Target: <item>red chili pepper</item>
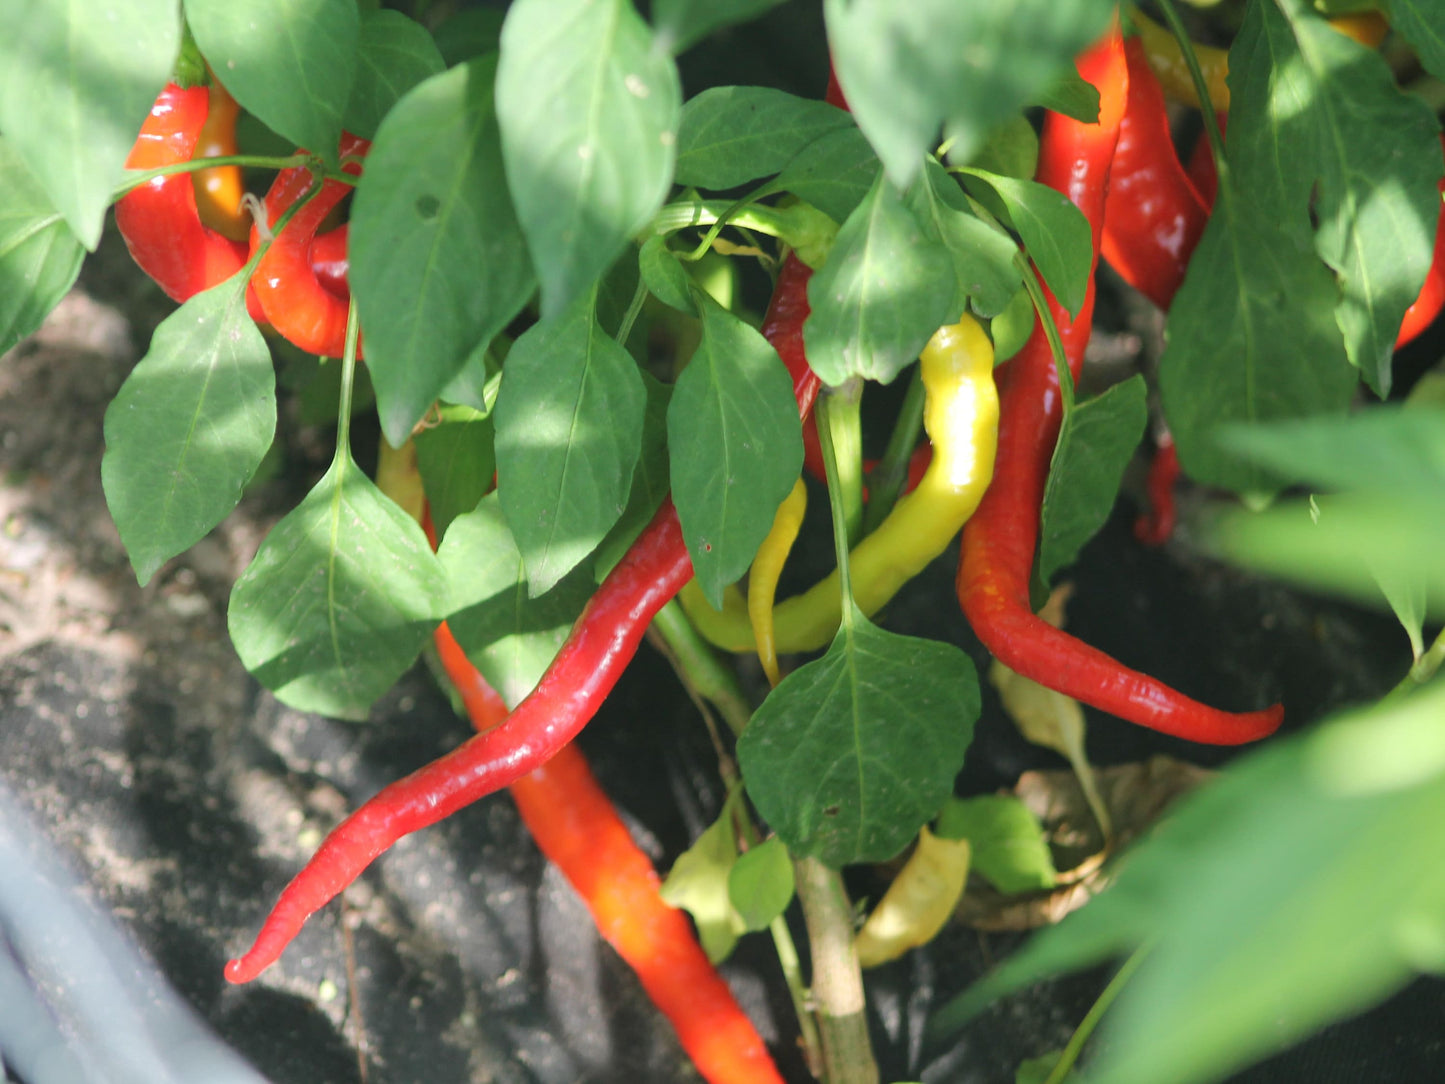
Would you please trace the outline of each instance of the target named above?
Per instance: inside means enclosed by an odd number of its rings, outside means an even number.
[[[1138,38],[1128,38],[1124,46],[1128,72],[1127,103],[1120,124],[1116,149],[1112,162],[1102,230],[1101,254],[1125,281],[1166,310],[1184,277],[1190,257],[1208,220],[1208,209],[1184,172],[1174,148],[1163,94]]]
[[[782,1079],[758,1033],[701,948],[686,916],[662,900],[659,879],[648,856],[637,846],[575,745],[567,745],[544,765],[511,783],[511,794],[538,847],[559,868],[586,902],[601,935],[635,971],[651,999],[674,1025],[682,1045],[705,1080],[713,1084],[782,1084]]]
[[[312,913],[340,892],[392,843],[509,784],[548,761],[586,725],[630,662],[653,616],[694,574],[673,503],[669,498],[593,596],[538,685],[496,729],[474,737],[456,749],[383,790],[340,824],[283,892],[249,952],[226,965],[225,976],[230,982],[248,982],[277,958]],[[806,363],[802,337],[809,269],[793,256],[788,256],[762,330],[789,368],[801,417],[808,415],[820,384]]]
[[[344,301],[349,302],[350,295],[348,278],[349,264],[348,250],[349,224],[342,224],[336,228],[316,237],[311,248],[311,265],[318,281],[325,290]]]
[[[318,355],[339,357],[344,350],[348,303],[323,284],[311,262],[318,227],[352,187],[338,180],[325,181],[319,193],[300,209],[260,260],[252,282],[265,317],[279,334],[303,350]],[[279,173],[265,200],[268,221],[273,223],[314,185],[310,170],[298,166]],[[344,158],[363,155],[370,145],[368,141],[344,132],[338,153]],[[360,162],[350,161],[342,167],[350,174],[360,174]],[[253,250],[260,242],[259,228],[253,228],[251,239]]]
[[[557,866],[587,906],[601,935],[636,973],[653,1002],[673,1025],[685,1052],[709,1084],[782,1084],[782,1080],[760,1036],[702,949],[692,927],[682,913],[662,899],[659,878],[650,859],[636,843],[575,744],[568,744],[545,764],[513,782],[509,789],[523,820],[542,854]],[[482,734],[507,721],[507,705],[471,662],[444,621],[433,636],[444,670],[461,695],[475,729]],[[428,515],[423,524],[434,549],[437,541]]]
[[[1437,228],[1432,263],[1419,295],[1405,313],[1396,343],[1397,350],[1414,339],[1433,323],[1445,304],[1445,202],[1442,203],[1437,220]],[[1439,191],[1445,197],[1445,177],[1439,183]],[[1445,146],[1445,135],[1441,136],[1443,146]]]
[[[976,634],[1001,663],[1028,678],[1132,722],[1193,741],[1230,745],[1263,737],[1279,726],[1282,708],[1235,715],[1207,707],[1134,670],[1048,624],[1030,609],[1030,581],[1038,538],[1041,501],[1062,417],[1059,378],[1041,322],[1021,351],[998,371],[1001,411],[995,476],[977,512],[965,526],[957,587],[961,605]],[[1083,124],[1055,113],[1046,114],[1041,142],[1038,180],[1068,195],[1092,223],[1097,253],[1112,155],[1127,95],[1128,69],[1117,30],[1079,59],[1079,73],[1101,91],[1101,110],[1098,124]],[[1094,293],[1092,280],[1082,309],[1076,321],[1049,295],[1050,309],[1059,326],[1070,368],[1077,376],[1090,330]]]
[[[1174,495],[1174,487],[1180,474],[1180,467],[1176,447],[1170,435],[1166,433],[1159,439],[1146,481],[1146,492],[1150,509],[1138,518],[1134,525],[1134,535],[1141,543],[1151,546],[1161,546],[1171,537],[1177,519]]]
[[[154,178],[118,200],[115,210],[117,224],[136,263],[174,300],[180,303],[234,275],[247,261],[247,248],[202,225],[191,176],[181,173]],[[205,86],[182,88],[173,83],[166,86],[151,109],[125,165],[127,169],[145,170],[191,161],[208,113],[209,91]]]

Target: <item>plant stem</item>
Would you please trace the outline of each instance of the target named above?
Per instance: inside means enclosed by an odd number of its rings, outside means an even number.
[[[1134,952],[1125,962],[1095,1002],[1072,1036],[1043,1084],[1061,1084],[1078,1059],[1083,1047],[1091,1036],[1101,1019],[1132,975],[1147,956],[1151,946],[1147,944]]]
[[[1210,100],[1207,83],[1201,69],[1189,34],[1171,0],[1159,0],[1160,11],[1179,44],[1183,59],[1190,73],[1201,107],[1205,132],[1215,161],[1220,193],[1224,195],[1228,185],[1228,164],[1225,154],[1224,139],[1218,123],[1216,112]]]
[[[680,678],[693,692],[709,701],[723,717],[736,736],[741,734],[751,716],[752,708],[733,671],[724,665],[709,645],[703,641],[678,603],[674,600],[666,604],[653,619],[651,630],[657,634],[668,650],[669,659]],[[769,927],[781,969],[797,1016],[801,1040],[810,1069],[817,1075],[823,1063],[823,1053],[817,1026],[809,1007],[808,993],[802,978],[798,952],[785,921],[779,916]],[[751,845],[760,841],[757,829],[741,808],[737,821],[745,840]],[[730,791],[738,784],[732,763],[722,760],[724,780]],[[800,901],[806,896],[800,885],[797,890]]]
[[[907,478],[909,462],[921,432],[926,398],[921,379],[921,368],[915,367],[901,408],[882,460],[869,479],[869,497],[864,513],[862,535],[867,536],[885,519],[897,501]]]
[[[131,191],[157,178],[176,174],[193,172],[214,167],[231,165],[278,170],[299,167],[317,167],[320,160],[309,154],[295,154],[283,157],[241,154],[191,159],[143,171],[134,171],[112,192],[112,200],[118,200]],[[324,174],[324,179],[334,179],[354,186],[359,178],[347,173],[318,170]]]
[[[868,1034],[863,986],[853,937],[852,912],[840,874],[812,857],[795,860],[795,879],[811,947],[812,971],[812,995],[821,1036],[825,1067],[824,1078],[829,1084],[878,1084],[879,1074]]]
[[[862,481],[861,416],[862,381],[854,377],[836,388],[825,387],[818,401],[820,442],[824,452],[825,463],[833,463],[828,472],[829,491],[841,503],[845,527],[844,544],[849,550],[860,539],[863,519]]]

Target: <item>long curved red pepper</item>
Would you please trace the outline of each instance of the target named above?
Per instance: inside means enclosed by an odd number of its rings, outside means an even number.
[[[251,282],[266,318],[283,337],[309,353],[339,358],[344,350],[348,302],[323,284],[312,264],[317,228],[352,187],[338,180],[325,180],[319,193],[298,211],[262,257]],[[268,222],[275,223],[285,211],[310,190],[314,182],[310,170],[296,166],[279,173],[265,199]],[[369,141],[344,132],[338,152],[343,159],[363,155],[370,146]],[[360,163],[352,160],[343,165],[344,172],[360,174]],[[251,238],[253,249],[260,243],[259,227],[253,227]]]
[[[687,917],[662,899],[659,878],[650,859],[636,843],[574,743],[567,745],[545,764],[511,783],[509,790],[530,833],[543,855],[556,865],[586,904],[601,935],[634,971],[653,1002],[674,1026],[683,1048],[708,1084],[782,1084],[782,1079],[760,1036],[702,949]],[[485,733],[507,720],[507,706],[476,669],[443,622],[434,637],[445,671],[461,694],[475,729]]]
[[[957,588],[961,605],[975,633],[1002,664],[1046,686],[1132,722],[1185,739],[1212,744],[1233,744],[1258,739],[1276,730],[1283,716],[1281,707],[1237,715],[1207,707],[1134,670],[1048,624],[1030,609],[1030,581],[1038,538],[1041,502],[1062,415],[1059,378],[1041,322],[1022,350],[999,370],[1000,414],[998,453],[994,478],[977,512],[965,526]],[[1100,123],[1086,125],[1057,114],[1046,114],[1041,142],[1038,180],[1066,194],[1093,224],[1097,250],[1113,150],[1127,95],[1128,69],[1117,30],[1079,59],[1079,73],[1101,91]],[[1050,309],[1059,326],[1070,368],[1077,376],[1090,330],[1094,292],[1092,281],[1077,321],[1049,295]]]
[[[591,599],[540,682],[498,728],[476,736],[444,756],[385,788],[334,829],[305,867],[284,890],[248,953],[226,964],[225,975],[230,982],[248,982],[275,960],[313,912],[336,896],[394,842],[511,783],[548,761],[586,725],[632,658],[652,618],[694,574],[675,509],[669,497]],[[808,416],[820,385],[807,364],[802,337],[809,269],[792,255],[785,261],[762,330],[789,368],[801,417]]]
[[[1129,38],[1123,43],[1128,73],[1127,99],[1112,160],[1099,251],[1122,278],[1166,310],[1184,277],[1190,258],[1207,223],[1209,211],[1186,174],[1174,148],[1163,93],[1138,38]]]
[[[174,300],[180,303],[236,274],[249,258],[246,244],[230,240],[201,223],[191,176],[181,173],[154,178],[123,196],[115,206],[116,222],[135,262]],[[209,88],[202,86],[183,88],[171,82],[159,94],[126,161],[126,169],[145,170],[191,161],[209,110]]]

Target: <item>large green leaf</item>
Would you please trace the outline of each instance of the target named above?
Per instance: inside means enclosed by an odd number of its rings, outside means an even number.
[[[1299,738],[1284,740],[1230,767],[1220,779],[1185,800],[1161,829],[1129,854],[1115,886],[1058,926],[1036,937],[997,973],[939,1014],[930,1027],[941,1035],[1001,994],[1062,970],[1085,966],[1141,945],[1154,946],[1116,1003],[1090,1079],[1111,1084],[1168,1080],[1182,1084],[1215,1079],[1384,998],[1420,971],[1445,966],[1445,866],[1436,859],[1445,847],[1445,741],[1438,721],[1445,710],[1445,683],[1437,682],[1422,693],[1341,717]]]
[[[1260,465],[1282,479],[1344,490],[1345,494],[1277,505],[1264,515],[1231,515],[1214,525],[1208,540],[1230,558],[1308,585],[1343,592],[1374,605],[1382,593],[1400,618],[1418,656],[1421,646],[1421,624],[1427,613],[1445,614],[1445,573],[1438,558],[1438,541],[1445,529],[1445,515],[1438,498],[1445,485],[1445,412],[1427,407],[1400,408],[1381,406],[1358,414],[1227,430],[1220,438],[1232,454]]]
[[[384,116],[413,87],[447,67],[432,37],[421,24],[397,11],[380,9],[362,13],[361,19],[357,75],[343,117],[344,129],[364,138],[373,139]]]
[[[678,134],[676,183],[710,189],[727,189],[779,172],[807,147],[826,134],[855,127],[851,117],[842,110],[816,99],[806,99],[767,87],[728,86],[706,89],[683,106]]]
[[[275,379],[269,348],[247,312],[244,280],[238,276],[189,299],[155,330],[149,351],[134,368],[106,411],[102,476],[107,502],[140,584],[145,585],[164,562],[197,542],[232,511],[272,442],[277,421]]]
[[[1253,422],[1344,411],[1357,383],[1332,313],[1338,294],[1332,276],[1244,191],[1222,176],[1216,205],[1171,310],[1167,344],[1160,366],[1160,387],[1165,410],[1184,469],[1195,479],[1243,493],[1272,491],[1278,484],[1266,471],[1232,457],[1216,438],[1220,426],[1241,421]]]
[[[412,664],[446,609],[447,580],[418,523],[375,487],[342,447],[326,474],[297,506],[272,529],[231,593],[228,617],[231,639],[246,668],[281,700],[294,708],[352,720],[365,720],[370,707]]]
[[[660,46],[676,54],[681,53],[708,35],[719,29],[756,18],[771,8],[781,4],[785,0],[653,0],[652,16]]]
[[[83,247],[10,142],[0,137],[0,189],[6,196],[0,203],[0,355],[36,329],[74,283],[84,254]]]
[[[1413,302],[1430,266],[1440,202],[1437,186],[1443,169],[1437,122],[1426,103],[1400,90],[1382,56],[1337,32],[1301,0],[1252,4],[1230,55],[1231,102],[1228,150],[1237,181],[1289,235],[1306,240],[1339,275],[1341,293],[1335,313],[1351,361],[1379,394],[1388,394],[1394,345],[1405,309]]]
[[[412,89],[385,118],[356,194],[352,222],[352,283],[363,320],[367,358],[385,434],[398,447],[479,344],[486,343],[514,317],[533,291],[530,265],[499,160],[499,139],[492,95],[495,56],[458,65]]]
[[[454,519],[475,509],[480,500],[492,487],[495,468],[493,445],[493,425],[491,417],[467,406],[451,405],[440,408],[440,422],[420,431],[414,436],[419,471],[422,477],[437,538],[443,538]]]
[[[454,11],[439,23],[433,31],[434,40],[447,66],[451,67],[464,61],[480,57],[499,48],[501,28],[506,14],[502,9],[481,7],[465,7]]]
[[[677,70],[628,0],[516,0],[503,27],[501,63],[497,73],[497,100],[507,175],[541,286],[543,317],[556,316],[603,272],[661,205],[671,184],[681,95]]]
[[[722,589],[742,576],[772,524],[776,509],[795,483],[802,464],[801,428],[790,378],[777,353],[758,332],[699,291],[694,295],[702,317],[701,342],[675,385],[667,417],[672,493],[698,583],[716,609],[721,607]]]
[[[893,181],[905,188],[921,166],[923,153],[931,149],[945,120],[963,158],[969,157],[995,126],[1048,89],[1066,72],[1073,57],[1104,30],[1115,6],[1105,0],[995,0],[989,3],[960,3],[956,0],[825,0],[829,44],[840,83],[858,123],[880,155]]]
[[[572,574],[551,591],[533,599],[530,594],[520,555],[502,513],[496,494],[490,494],[471,512],[456,519],[440,547],[439,557],[449,580],[448,626],[470,659],[509,706],[515,706],[531,691],[561,646],[592,591],[591,579],[581,572]]]
[[[1392,28],[1414,47],[1427,70],[1438,79],[1445,80],[1445,9],[1431,0],[1390,0],[1388,7]]]
[[[815,857],[836,869],[851,863],[885,861],[900,852],[934,816],[949,795],[968,746],[979,709],[979,690],[971,661],[954,645],[891,634],[874,626],[854,607],[852,627],[843,626],[826,655],[788,674],[757,710],[737,745],[739,765],[754,805],[796,857]]]
[[[640,449],[624,511],[597,549],[593,564],[595,580],[600,583],[623,556],[649,523],[669,492],[670,474],[667,441],[667,413],[673,388],[643,371],[642,376],[646,394],[646,401]]]
[[[863,134],[853,125],[821,136],[796,154],[769,187],[775,190],[791,192],[839,222],[845,221],[871,190],[881,168],[877,156]]]
[[[1114,504],[1123,473],[1142,436],[1148,414],[1143,376],[1137,375],[1074,407],[1066,413],[1054,454],[1043,501],[1038,560],[1038,578],[1047,586],[1056,571],[1071,564],[1084,544],[1103,526]]]
[[[1076,317],[1084,302],[1093,267],[1092,235],[1089,223],[1077,206],[1064,194],[1042,183],[988,173],[977,169],[964,169],[962,173],[966,184],[976,189],[981,186],[1001,200],[1029,255],[1043,279],[1070,314]]]
[[[958,291],[952,255],[941,240],[932,240],[890,182],[880,174],[867,198],[853,212],[840,229],[826,264],[811,277],[807,288],[812,313],[803,330],[810,365],[826,385],[837,386],[856,376],[887,383],[915,359],[930,337],[952,315],[956,320]]]
[[[191,0],[185,0],[185,15],[203,53],[241,105],[276,132],[335,164],[343,118],[356,76],[360,18],[355,0]]]
[[[905,200],[927,238],[944,246],[952,259],[958,292],[949,311],[951,320],[969,308],[984,316],[995,316],[1003,310],[1020,287],[1021,273],[1013,261],[1017,250],[1011,238],[978,218],[957,183],[937,161],[929,158],[923,172],[906,194]]]
[[[0,131],[44,193],[85,247],[94,249],[99,239],[106,209],[144,119],[167,79],[180,43],[180,27],[174,0],[143,0],[105,7],[103,16],[89,5],[67,0],[15,0],[0,5]],[[7,298],[6,305],[19,305],[20,299]],[[14,189],[5,185],[7,203]]]
[[[623,512],[640,448],[646,396],[638,368],[629,354],[602,331],[593,314],[593,294],[585,294],[556,319],[533,326],[516,341],[508,355],[494,413],[497,472],[501,506],[521,552],[533,594],[546,593],[593,550]]]

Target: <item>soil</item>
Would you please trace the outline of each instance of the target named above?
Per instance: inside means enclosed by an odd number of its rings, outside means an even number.
[[[248,943],[269,904],[331,825],[381,786],[464,739],[466,729],[420,667],[409,673],[360,726],[299,713],[280,704],[248,677],[228,643],[225,614],[230,587],[271,526],[319,474],[330,452],[330,433],[284,420],[281,467],[208,537],[138,588],[106,509],[100,481],[103,411],[170,305],[130,264],[112,232],[47,325],[0,361],[0,778],[36,846],[55,852],[77,879],[76,898],[105,912],[185,1005],[274,1084],[431,1081],[456,1082],[688,1081],[697,1078],[626,967],[599,941],[579,900],[533,848],[509,800],[498,795],[395,847],[335,905],[316,915],[278,966],[244,989],[223,983],[221,964]],[[1388,620],[1258,582],[1192,554],[1186,539],[1164,551],[1143,551],[1129,536],[1130,507],[1122,506],[1078,568],[1070,626],[1083,637],[1180,686],[1243,707],[1283,696],[1295,727],[1389,687],[1405,664],[1404,638]],[[953,928],[927,949],[871,974],[870,997],[884,1080],[1007,1082],[1020,1060],[1062,1047],[1108,976],[1092,972],[1050,983],[1000,1004],[942,1054],[922,1052],[921,1028],[928,1011],[1017,945],[1020,935]],[[707,736],[668,666],[646,647],[583,742],[601,779],[663,870],[715,814],[722,797]],[[1445,984],[1420,983],[1388,1006],[1241,1080],[1426,1080],[1432,1054],[1416,1041],[1435,1032]],[[723,970],[793,1080],[806,1080],[777,967],[756,937]],[[961,787],[972,794],[1012,784],[1023,771],[1063,764],[1021,740],[990,698]],[[950,640],[983,659],[956,609],[945,557],[889,610],[891,628]],[[1099,764],[1139,761],[1163,752],[1213,766],[1226,757],[1091,716],[1091,754]],[[0,913],[0,949],[17,937]]]

